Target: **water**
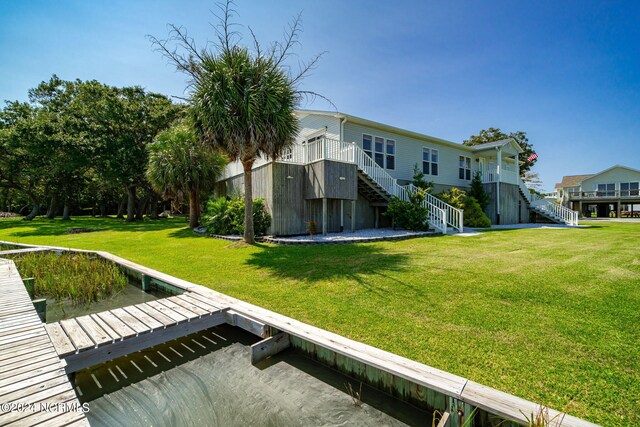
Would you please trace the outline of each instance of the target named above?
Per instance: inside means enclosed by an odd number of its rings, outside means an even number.
[[[359,383],[292,350],[287,350],[257,366],[250,365],[250,345],[259,339],[239,329],[228,325],[217,327],[126,356],[77,373],[75,378],[78,395],[82,402],[89,402],[90,410],[87,415],[92,426],[328,426],[343,425],[378,426],[431,425],[431,415],[381,392],[365,386],[362,390],[363,402],[358,407],[346,391],[345,384],[350,382],[357,391],[360,387]]]
[[[104,311],[117,308],[151,301],[168,296],[157,290],[143,291],[140,286],[136,286],[135,282],[131,281],[119,293],[110,297],[91,304],[87,306],[83,304],[74,305],[71,300],[66,300],[59,302],[52,298],[47,298],[46,321],[49,323],[56,322],[60,320]]]

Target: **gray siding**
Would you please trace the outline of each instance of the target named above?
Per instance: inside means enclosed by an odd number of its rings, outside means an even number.
[[[520,193],[518,186],[506,183],[500,183],[500,224],[508,224],[529,223],[530,215],[527,203]],[[497,224],[496,205],[496,183],[484,184],[484,189],[490,196],[490,201],[485,212],[493,224]]]
[[[273,163],[273,196],[271,204],[272,223],[270,233],[274,235],[281,235],[302,234],[306,232],[305,219],[305,205],[302,197],[305,180],[305,167],[301,165],[278,163]]]
[[[304,198],[308,199],[325,198],[355,200],[357,196],[357,174],[356,165],[330,161],[320,161],[305,166],[306,174]]]

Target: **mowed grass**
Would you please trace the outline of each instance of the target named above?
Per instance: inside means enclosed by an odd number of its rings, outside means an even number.
[[[76,218],[69,222],[40,219],[31,222],[9,219],[0,221],[0,240],[105,250],[150,267],[205,286],[323,328],[606,426],[640,425],[640,223],[591,222],[588,229],[530,229],[491,231],[476,237],[443,236],[394,242],[333,246],[299,247],[265,245],[245,246],[193,235],[182,218],[129,224],[113,219]],[[88,234],[65,234],[66,229],[75,227],[100,229]]]

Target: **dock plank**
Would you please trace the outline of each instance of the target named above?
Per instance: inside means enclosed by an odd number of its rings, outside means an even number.
[[[78,351],[83,351],[95,347],[95,343],[91,339],[84,331],[80,326],[75,319],[65,319],[58,322],[62,327],[76,349]]]
[[[98,347],[108,343],[112,343],[114,341],[108,333],[103,330],[89,315],[86,315],[75,318],[78,323],[83,329],[88,336],[95,342]]]
[[[163,324],[151,316],[141,310],[136,306],[127,306],[122,309],[142,322],[153,331],[157,329],[164,328]]]
[[[94,314],[91,314],[90,316],[92,320],[102,328],[102,330],[106,332],[114,342],[118,341],[123,339],[123,337],[115,331],[105,322],[99,317]]]
[[[171,302],[187,310],[196,314],[200,317],[204,315],[210,315],[211,311],[202,308],[194,304],[180,298],[177,296],[168,298],[163,301],[166,302]]]
[[[190,303],[198,306],[210,312],[210,313],[221,310],[221,308],[213,304],[204,302],[192,297],[190,292],[184,294],[178,295],[178,298]]]
[[[136,308],[143,312],[147,314],[161,323],[166,327],[175,325],[179,322],[169,317],[164,314],[151,306],[145,303],[137,305],[136,304]]]
[[[146,333],[151,332],[151,329],[144,324],[144,323],[137,319],[129,313],[121,308],[111,310],[111,313],[116,316],[129,327],[134,330],[135,330],[137,334],[142,334]]]
[[[150,301],[146,303],[146,304],[161,312],[163,314],[172,319],[177,323],[186,322],[188,318],[176,312],[161,304],[156,301]]]
[[[202,317],[196,313],[185,308],[165,298],[166,299],[160,299],[155,301],[174,311],[175,312],[180,314],[185,317],[190,321],[197,318]]]
[[[129,327],[117,317],[107,310],[106,312],[97,313],[95,315],[105,322],[110,328],[122,337],[123,339],[137,335],[135,331]]]
[[[45,328],[58,355],[63,356],[75,353],[76,349],[62,327],[59,323],[52,323],[50,324],[45,324]]]

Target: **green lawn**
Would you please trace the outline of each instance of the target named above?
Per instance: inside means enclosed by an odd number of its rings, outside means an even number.
[[[306,247],[264,245],[242,246],[194,235],[180,219],[128,224],[112,219],[77,218],[67,222],[38,219],[32,222],[9,219],[0,221],[0,240],[104,250],[173,275],[203,285],[300,320],[569,413],[605,425],[640,425],[640,224],[594,222],[585,229],[532,229],[493,231],[474,238],[446,236],[370,244]],[[65,229],[74,227],[96,228],[101,231],[84,234],[65,234]]]

